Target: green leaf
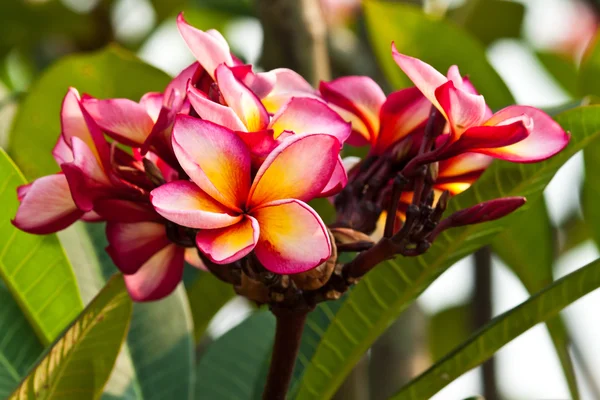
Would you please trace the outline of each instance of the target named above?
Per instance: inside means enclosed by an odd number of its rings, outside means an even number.
[[[202,356],[196,369],[196,387],[195,398],[216,400],[227,399],[251,399],[255,387],[255,383],[261,372],[261,366],[268,355],[274,338],[275,328],[275,319],[269,311],[255,313],[239,325],[226,333],[208,347],[206,351]]]
[[[464,5],[451,11],[451,17],[453,17],[454,21],[463,26],[482,42],[486,46],[498,39],[507,38],[519,38],[525,13],[525,7],[523,4],[511,1],[501,0],[472,0],[466,2]]]
[[[18,385],[29,369],[35,362],[40,354],[43,352],[43,346],[37,337],[8,290],[0,280],[0,304],[2,305],[0,309],[0,398],[7,398]]]
[[[8,151],[27,178],[34,178],[58,171],[58,167],[52,156],[51,151],[60,134],[60,112],[62,100],[69,86],[77,88],[81,94],[86,93],[99,98],[119,97],[137,100],[147,91],[162,91],[169,81],[169,77],[163,72],[142,62],[129,52],[114,46],[111,46],[101,51],[87,54],[79,54],[66,57],[51,66],[31,88],[29,94],[20,105],[10,134]]]
[[[222,282],[211,273],[201,272],[198,276],[187,289],[187,294],[190,306],[190,309],[194,323],[194,335],[196,343],[200,342],[210,322],[214,316],[228,301],[232,299],[235,295],[232,285]]]
[[[0,275],[44,346],[51,343],[76,316],[83,308],[72,268],[56,236],[52,235],[41,236],[24,233],[13,226],[10,221],[15,216],[18,205],[16,188],[26,182],[18,169],[4,151],[0,147],[0,202],[2,204],[0,224]]]
[[[193,322],[185,290],[181,283],[173,294],[159,301],[134,304],[130,330],[126,340],[137,380],[132,380],[131,385],[136,385],[143,400],[162,399],[166,396],[181,399],[189,399],[193,394],[195,354],[194,353]],[[117,270],[105,251],[107,241],[104,231],[104,224],[94,223],[86,226],[94,246],[94,250],[101,264],[100,268],[104,276],[109,276]]]
[[[600,73],[600,42],[597,36],[590,46],[586,51],[585,57],[581,64],[579,76],[578,94],[586,95],[593,95],[600,96],[600,81],[597,79]]]
[[[459,66],[462,74],[468,75],[475,86],[486,98],[489,106],[494,110],[515,102],[505,84],[486,59],[484,47],[467,32],[449,21],[439,20],[425,14],[419,8],[397,2],[382,2],[370,0],[364,3],[370,41],[381,66],[390,83],[395,89],[411,86],[411,82],[398,67],[392,58],[390,45],[393,40],[399,52],[418,58],[430,64],[444,74],[450,66],[455,64]]]
[[[36,366],[10,398],[10,400],[25,399],[90,399],[99,397],[112,369],[128,328],[133,304],[126,291],[122,275],[118,274],[109,281],[106,286],[48,351],[46,355]]]
[[[576,64],[566,56],[559,54],[550,52],[536,51],[536,56],[548,73],[554,78],[554,82],[556,83],[570,95],[575,97],[579,94],[578,81],[578,73]]]
[[[472,307],[470,302],[466,304],[461,304],[445,308],[430,317],[428,331],[429,349],[432,359],[435,361],[439,360],[458,345],[468,338],[473,331]]]
[[[454,229],[439,236],[426,254],[419,257],[393,260],[373,270],[355,287],[336,315],[336,321],[328,327],[302,379],[298,399],[319,398],[330,398],[355,364],[374,341],[400,313],[440,275],[455,262],[484,245],[489,244],[494,236],[504,228],[506,220],[501,220]],[[486,200],[508,196],[527,196],[530,204],[540,197],[544,188],[559,168],[575,153],[600,136],[600,106],[589,106],[571,110],[559,115],[557,119],[565,129],[573,132],[569,146],[558,155],[544,162],[533,164],[514,164],[496,161],[469,190],[453,198],[449,207],[448,214]],[[521,211],[528,209],[526,204]]]
[[[600,142],[596,142],[584,149],[584,161],[585,179],[583,185],[583,191],[581,200],[586,223],[590,230],[596,244],[600,249],[600,209],[598,206],[598,200],[600,197],[600,183],[597,177],[600,172]]]
[[[495,318],[459,347],[411,382],[391,399],[396,400],[429,398],[455,379],[471,369],[484,362],[503,346],[532,327],[557,315],[560,310],[592,291],[600,287],[600,260],[597,260],[560,279],[518,306]]]
[[[553,282],[553,263],[555,256],[555,239],[553,235],[553,229],[544,199],[540,198],[532,205],[528,211],[515,216],[511,216],[507,218],[508,227],[494,239],[492,246],[494,251],[521,281],[530,294],[541,290]],[[569,337],[565,326],[558,315],[547,322],[547,326],[558,356],[573,399],[579,399],[579,394],[575,373],[569,351]]]

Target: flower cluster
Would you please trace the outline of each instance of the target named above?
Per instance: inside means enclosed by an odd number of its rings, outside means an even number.
[[[325,270],[326,278],[316,277],[321,286],[329,278],[337,249],[371,248],[369,233],[389,240],[401,237],[405,246],[395,252],[408,255],[421,253],[443,228],[499,218],[522,204],[522,199],[501,199],[447,218],[439,224],[448,196],[464,191],[481,175],[493,157],[515,162],[535,162],[556,154],[568,143],[568,136],[549,116],[532,107],[512,106],[493,114],[471,83],[453,66],[446,77],[421,61],[393,51],[393,58],[416,86],[386,95],[369,77],[345,77],[322,83],[317,91],[300,76],[287,68],[258,73],[232,55],[224,38],[216,31],[201,31],[187,24],[180,14],[177,23],[182,36],[197,60],[172,80],[163,93],[148,93],[137,102],[126,99],[97,99],[69,88],[60,113],[62,131],[53,152],[62,172],[35,180],[17,191],[21,203],[13,223],[25,232],[45,234],[61,230],[78,220],[105,221],[109,255],[123,273],[131,297],[138,301],[157,300],[172,292],[181,279],[185,261],[240,285],[259,276],[282,284],[282,277],[295,275],[294,285],[302,286],[309,272]],[[337,210],[337,222],[329,228],[307,203],[318,196],[331,198]],[[347,170],[340,156],[343,146],[369,146],[368,156]],[[355,245],[346,238],[361,237]]]

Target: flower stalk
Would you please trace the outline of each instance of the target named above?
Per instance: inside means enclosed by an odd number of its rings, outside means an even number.
[[[293,373],[295,363],[300,346],[302,334],[309,309],[292,309],[277,307],[272,307],[271,310],[276,318],[276,329],[275,338],[269,371],[266,384],[263,393],[263,400],[284,400],[286,396]]]

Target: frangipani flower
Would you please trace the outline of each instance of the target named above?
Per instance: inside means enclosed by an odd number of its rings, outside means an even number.
[[[188,24],[181,13],[177,19],[177,25],[180,33],[190,50],[204,70],[208,73],[213,80],[217,80],[216,71],[221,64],[230,68],[236,78],[243,82],[260,100],[270,114],[275,114],[291,97],[305,97],[318,99],[318,95],[308,82],[297,73],[289,69],[281,68],[265,72],[253,73],[251,65],[245,65],[231,53],[228,43],[218,31],[214,30],[202,31]]]
[[[436,159],[442,159],[466,152],[475,152],[514,162],[537,162],[553,156],[567,145],[569,136],[551,117],[536,108],[524,106],[509,106],[492,115],[482,96],[477,94],[471,84],[462,78],[456,66],[451,67],[447,78],[427,64],[417,59],[399,53],[392,43],[392,52],[395,61],[423,94],[445,117],[449,126],[449,134],[444,136],[444,140],[434,153]]]
[[[380,155],[392,145],[411,134],[418,131],[425,125],[431,106],[430,102],[415,88],[409,88],[392,93],[387,98],[380,87],[371,78],[364,76],[349,76],[336,79],[329,82],[321,82],[320,91],[323,98],[346,120],[352,123],[352,134],[348,140],[349,144],[357,146],[371,145],[370,154]]]
[[[207,96],[193,87],[188,87],[188,97],[193,108],[202,119],[216,123],[236,132],[249,148],[252,154],[253,167],[258,168],[268,155],[285,140],[293,135],[312,133],[325,133],[336,137],[341,144],[350,136],[350,125],[346,122],[322,101],[309,98],[291,98],[272,118],[259,99],[249,88],[236,78],[232,70],[222,63],[217,69],[215,74],[221,98],[226,105],[215,102]],[[336,172],[332,177],[332,181],[326,186],[322,196],[327,196],[335,193],[342,189],[348,180],[340,157],[336,165]]]
[[[253,252],[265,268],[279,274],[299,273],[315,267],[331,256],[331,244],[326,228],[318,214],[305,203],[320,194],[330,180],[338,159],[340,143],[334,136],[323,134],[296,135],[283,143],[269,155],[252,179],[250,151],[237,134],[228,128],[206,121],[179,115],[173,129],[173,145],[179,162],[192,181],[175,181],[151,191],[152,203],[159,214],[179,225],[199,230],[196,236],[197,247],[213,262],[219,264],[231,263]]]
[[[137,102],[125,98],[99,99],[89,97],[83,98],[83,106],[101,129],[111,137],[122,144],[136,148],[141,148],[144,154],[150,149],[166,161],[175,166],[177,165],[171,146],[171,131],[175,116],[178,112],[189,113],[189,103],[186,98],[186,87],[188,83],[195,75],[200,67],[196,62],[185,69],[170,82],[164,93],[152,92],[146,94]]]

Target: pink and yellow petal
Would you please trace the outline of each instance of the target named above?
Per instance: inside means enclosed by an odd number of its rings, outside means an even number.
[[[375,138],[380,127],[379,114],[381,107],[385,101],[386,97],[381,88],[371,78],[364,76],[350,76],[335,79],[329,82],[321,82],[320,87],[321,94],[326,101],[344,109],[354,114],[359,117],[368,130],[371,138]]]
[[[217,264],[227,264],[238,260],[250,253],[254,248],[259,237],[260,230],[257,221],[251,216],[245,215],[241,221],[233,225],[224,228],[216,229],[204,229],[197,232],[196,239],[196,245],[211,261]]]
[[[542,111],[533,107],[525,106],[511,106],[497,112],[486,124],[492,125],[499,124],[506,120],[525,115],[532,121],[532,125],[529,129],[529,135],[523,140],[517,143],[504,147],[489,149],[480,152],[488,155],[508,161],[528,163],[541,161],[549,158],[556,154],[566,147],[569,141],[569,134],[565,132],[559,124],[555,122],[552,118]]]
[[[306,204],[298,200],[279,200],[265,205],[253,211],[252,215],[256,218],[260,227],[260,235],[255,249],[255,253],[258,259],[265,268],[275,273],[282,274],[294,274],[309,270],[319,265],[331,256],[331,242],[324,223],[315,211]]]
[[[188,97],[191,105],[201,118],[203,119],[225,127],[234,131],[246,131],[246,128],[244,124],[233,110],[232,108],[219,104],[211,100],[203,93],[191,85],[188,89]]]
[[[236,114],[244,124],[247,131],[257,131],[267,129],[269,122],[269,115],[259,99],[251,90],[235,77],[231,69],[225,65],[221,65],[217,68],[216,75],[216,79],[221,93],[227,104]]]
[[[444,112],[447,117],[454,140],[458,139],[463,132],[467,129],[481,124],[485,122],[488,108],[482,95],[475,95],[455,88],[453,81],[449,81],[439,87],[435,92],[436,97]]]
[[[274,131],[274,138],[277,138],[283,131],[291,131],[296,134],[317,133],[326,133],[335,136],[343,144],[351,133],[351,126],[346,122],[334,111],[321,101],[308,98],[297,98],[293,97],[287,104],[283,106],[273,118],[269,127]]]
[[[436,106],[439,110],[443,112],[435,94],[436,89],[448,81],[448,79],[434,68],[428,64],[418,59],[399,53],[393,42],[392,45],[392,54],[396,63],[400,68],[431,103]]]
[[[324,134],[310,134],[306,135],[295,135],[276,148],[267,158],[261,166],[257,173],[250,191],[247,207],[252,208],[271,201],[285,199],[299,199],[307,202],[320,194],[330,180],[337,163],[340,149],[340,144],[336,137]]]
[[[100,127],[105,132],[116,140],[126,145],[139,147],[144,143],[150,134],[155,123],[146,110],[145,106],[128,99],[109,99],[105,100],[91,99],[86,99],[83,103],[86,110]]]
[[[319,197],[327,197],[332,196],[340,192],[346,185],[348,181],[348,177],[344,163],[340,156],[338,157],[338,161],[329,181],[325,187],[320,194]]]
[[[184,20],[183,13],[180,13],[177,18],[177,25],[180,33],[192,53],[196,58],[200,64],[214,80],[215,76],[215,70],[220,64],[233,65],[234,63],[229,47],[225,39],[217,32],[212,30],[205,32],[195,28],[190,25]]]
[[[183,115],[178,115],[173,130],[173,147],[178,160],[182,168],[199,187],[220,203],[233,210],[239,211],[246,200],[250,185],[250,177],[251,159],[250,152],[245,144],[236,133],[228,129],[210,122]]]
[[[219,228],[235,224],[242,218],[239,214],[237,215],[215,200],[193,183],[188,181],[177,181],[165,184],[153,190],[150,195],[152,204],[157,212],[165,218],[179,225],[199,229],[210,229]]]
[[[398,91],[390,94],[381,108],[380,113],[381,128],[375,145],[372,151],[375,154],[380,154],[394,144],[425,124],[431,109],[431,104],[421,93],[418,89],[413,87]]]
[[[41,234],[49,234],[64,229],[83,216],[84,212],[77,208],[72,198],[66,178],[63,174],[56,174],[39,178],[30,184],[19,187],[17,191],[18,197],[21,202],[14,219],[12,222],[16,227],[28,233]]]

